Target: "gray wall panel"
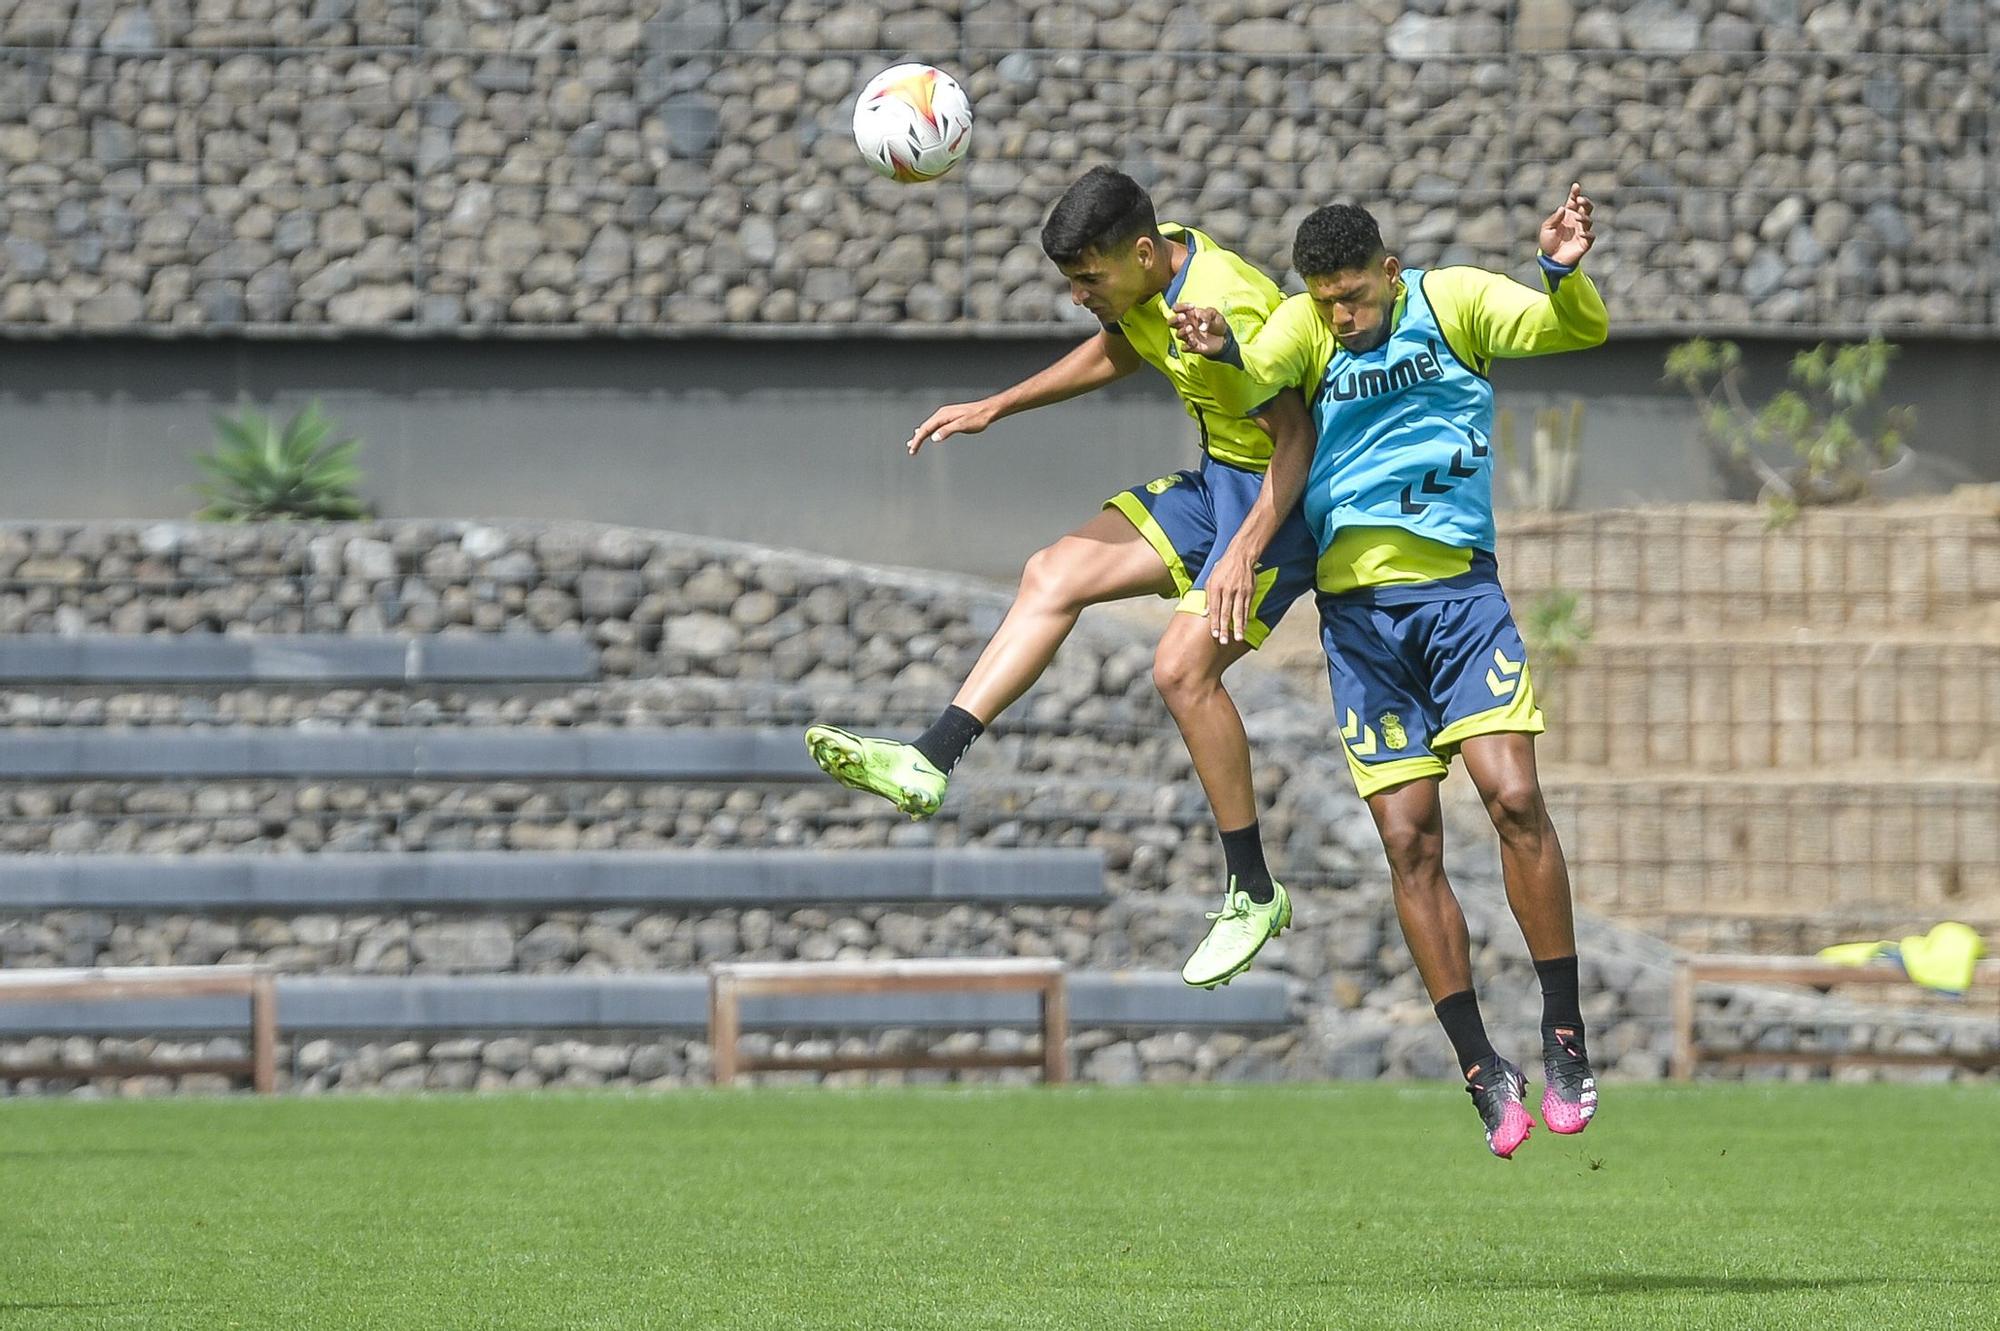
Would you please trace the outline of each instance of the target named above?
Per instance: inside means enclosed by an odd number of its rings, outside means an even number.
[[[492,779],[508,777],[675,781],[820,780],[795,730],[631,728],[537,730],[412,728],[323,730],[239,726],[201,730],[114,728],[61,731],[0,731],[0,780],[81,780],[172,777],[224,779]]]
[[[360,435],[367,492],[387,515],[592,520],[736,538],[859,559],[1013,578],[1030,552],[1091,517],[1101,496],[1190,464],[1197,454],[1191,424],[1160,376],[1144,372],[1110,388],[905,457],[901,442],[936,405],[981,395],[1045,365],[1075,341],[1059,334],[1046,340],[978,341],[943,336],[921,340],[480,342],[347,340],[330,346],[214,340],[13,343],[0,393],[1,519],[183,517],[194,510],[192,453],[210,446],[213,415],[247,398],[289,413],[317,395],[345,430]],[[1660,380],[1665,340],[1621,337],[1616,322],[1640,315],[1614,309],[1614,342],[1590,353],[1508,363],[1494,375],[1500,403],[1523,411],[1580,394],[1588,406],[1578,499],[1580,507],[1721,497],[1685,394]],[[2000,377],[1989,373],[1992,343],[1909,340],[1890,378],[1889,395],[1919,407],[1924,448],[1946,474],[2000,478],[1987,424],[2000,416]],[[1775,340],[1745,342],[1754,396],[1782,387],[1784,366],[1800,343]]]
[[[0,912],[79,909],[135,911],[481,907],[569,909],[614,904],[765,906],[785,904],[958,902],[1087,903],[1105,900],[1102,853],[1096,850],[952,848],[821,852],[810,850],[700,850],[568,852],[383,852],[300,855],[40,855],[0,856]]]
[[[307,634],[248,637],[207,632],[165,636],[68,636],[37,634],[0,638],[0,681],[15,683],[329,681],[396,683],[436,682],[585,681],[598,678],[597,652],[585,639],[571,635],[488,634],[426,637]]]

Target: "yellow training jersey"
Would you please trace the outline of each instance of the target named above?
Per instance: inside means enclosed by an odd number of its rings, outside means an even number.
[[[1591,347],[1604,340],[1608,322],[1600,293],[1580,269],[1538,291],[1502,274],[1467,266],[1428,270],[1426,290],[1450,351],[1474,372],[1485,376],[1494,360],[1524,358]],[[1231,320],[1236,346],[1225,352],[1269,393],[1272,385],[1319,385],[1341,346],[1314,306],[1309,293],[1287,297],[1267,321],[1268,327],[1246,339]],[[1408,302],[1407,285],[1400,280],[1391,316],[1392,327],[1401,322]]]
[[[1164,237],[1188,246],[1188,258],[1165,291],[1140,303],[1106,331],[1124,336],[1140,356],[1168,377],[1196,425],[1204,451],[1218,460],[1255,471],[1267,469],[1272,451],[1272,440],[1248,416],[1270,401],[1283,386],[1297,386],[1306,379],[1272,388],[1233,365],[1182,351],[1166,319],[1176,303],[1220,310],[1239,344],[1255,337],[1284,298],[1275,283],[1243,259],[1192,228],[1164,221],[1159,228]]]
[[[1601,297],[1583,272],[1544,272],[1544,288],[1539,291],[1500,274],[1472,267],[1449,267],[1421,273],[1429,309],[1453,359],[1483,380],[1495,360],[1527,357],[1592,347],[1604,339],[1608,322]],[[1468,572],[1477,547],[1424,534],[1413,520],[1373,524],[1344,522],[1323,533],[1317,583],[1321,591],[1339,594],[1366,588],[1439,582]],[[1329,373],[1342,359],[1342,348],[1306,294],[1289,297],[1252,339],[1239,341],[1224,353],[1270,392],[1274,385],[1306,383],[1318,417],[1318,392],[1353,393],[1352,384]],[[1409,300],[1407,285],[1400,282],[1391,317],[1391,328],[1401,326]],[[1329,455],[1324,439],[1313,473],[1317,480]]]

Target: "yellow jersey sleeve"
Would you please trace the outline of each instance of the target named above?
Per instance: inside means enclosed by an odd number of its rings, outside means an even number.
[[[1244,375],[1261,386],[1265,399],[1287,387],[1296,388],[1309,399],[1331,360],[1335,349],[1333,337],[1306,294],[1288,296],[1261,326],[1247,334],[1234,320],[1230,320],[1231,340],[1219,356],[1223,362],[1238,367]]]
[[[1271,280],[1228,251],[1211,250],[1205,261],[1194,266],[1175,303],[1219,310],[1236,338],[1253,337],[1260,333],[1281,297]],[[1225,412],[1246,416],[1268,403],[1281,388],[1270,387],[1235,364],[1203,357],[1189,356],[1190,370],[1213,402]]]
[[[1469,358],[1471,367],[1484,375],[1492,360],[1529,357],[1588,348],[1601,344],[1608,334],[1608,314],[1596,287],[1580,269],[1559,276],[1543,269],[1544,289],[1539,291],[1502,274],[1472,267],[1452,267],[1432,270],[1425,275],[1425,293],[1452,349]]]

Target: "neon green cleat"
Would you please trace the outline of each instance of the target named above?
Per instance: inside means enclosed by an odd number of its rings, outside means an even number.
[[[844,786],[882,796],[915,821],[935,815],[946,792],[947,778],[911,744],[882,738],[861,737],[831,726],[813,725],[804,734],[810,754],[819,767]]]
[[[1237,890],[1232,876],[1223,909],[1206,916],[1216,923],[1182,968],[1182,979],[1190,986],[1210,989],[1225,984],[1247,970],[1264,943],[1290,926],[1292,915],[1288,892],[1276,882],[1271,902],[1255,903],[1246,892]]]

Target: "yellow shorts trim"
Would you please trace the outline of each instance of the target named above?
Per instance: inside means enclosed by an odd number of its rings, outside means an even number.
[[[1164,530],[1140,501],[1128,492],[1121,492],[1104,501],[1103,507],[1116,510],[1128,519],[1163,561],[1175,584],[1174,591],[1162,594],[1166,599],[1185,598],[1193,588],[1193,579],[1187,570],[1180,554]]]
[[[1448,762],[1467,738],[1494,733],[1545,733],[1545,719],[1535,700],[1530,668],[1523,663],[1518,686],[1508,703],[1461,719],[1448,725],[1428,742],[1432,752]]]
[[[1281,570],[1275,566],[1260,571],[1256,576],[1252,599],[1246,619],[1244,641],[1253,649],[1260,648],[1273,628],[1258,618],[1258,611],[1280,575]],[[1208,610],[1206,589],[1190,589],[1181,596],[1178,612],[1206,617]]]
[[[1441,779],[1447,774],[1448,766],[1445,760],[1429,755],[1424,755],[1382,763],[1366,764],[1356,758],[1343,739],[1342,746],[1359,796],[1365,800],[1373,795],[1415,780],[1428,778]]]
[[[1429,754],[1374,764],[1365,763],[1356,757],[1346,736],[1338,736],[1358,793],[1363,799],[1414,780],[1429,778],[1443,779],[1463,742],[1479,735],[1499,733],[1545,733],[1545,717],[1536,703],[1529,671],[1524,662],[1518,686],[1509,702],[1449,724],[1428,741]],[[1374,743],[1372,732],[1365,737],[1365,742]]]

